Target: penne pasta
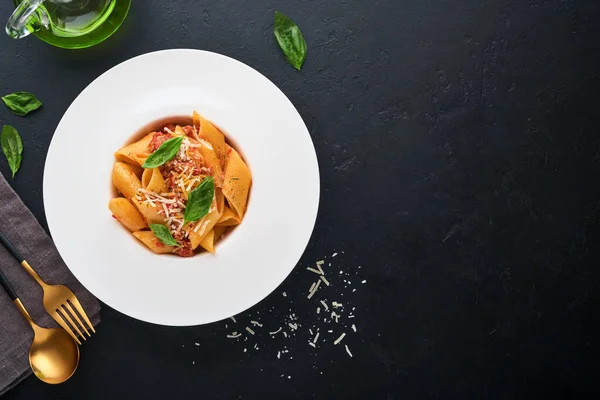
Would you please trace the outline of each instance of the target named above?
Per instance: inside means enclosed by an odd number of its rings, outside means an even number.
[[[228,147],[228,156],[225,169],[223,188],[223,193],[229,204],[236,213],[240,220],[243,218],[246,208],[251,182],[251,174],[246,164],[235,149]]]
[[[109,208],[114,218],[116,219],[130,231],[138,231],[147,228],[148,226],[145,220],[136,207],[126,199],[121,197],[117,198],[111,199],[109,203]]]
[[[143,188],[149,191],[157,193],[163,193],[167,191],[165,181],[158,167],[151,169],[145,169],[143,173],[141,183]]]
[[[157,254],[171,254],[175,251],[175,247],[168,246],[164,244],[156,237],[152,231],[137,231],[132,234],[152,251]]]
[[[222,226],[224,227],[238,225],[241,221],[237,214],[232,210],[229,207],[225,206],[224,210],[220,218],[217,223],[217,226]]]
[[[138,189],[141,187],[141,183],[139,179],[125,163],[118,162],[114,165],[112,177],[113,183],[117,190],[121,193],[127,198],[133,197],[138,193]]]
[[[215,203],[213,202],[214,209],[208,214],[204,217],[195,223],[189,225],[184,228],[188,234],[192,249],[196,249],[200,243],[209,233],[213,229],[220,217],[220,214],[215,206]]]
[[[221,166],[223,166],[226,153],[226,147],[225,138],[222,132],[221,132],[209,121],[204,118],[194,111],[193,116],[193,123],[198,129],[200,138],[208,141],[212,146],[217,157],[220,161]]]
[[[147,200],[139,200],[135,198],[132,198],[131,201],[136,207],[140,213],[144,218],[148,224],[164,224],[165,222],[164,210],[159,203],[152,203]]]
[[[216,227],[208,233],[205,237],[200,243],[199,245],[203,248],[211,253],[215,254],[215,244],[221,237],[227,228],[225,227],[214,226]]]
[[[128,164],[137,165],[141,167],[144,163],[146,159],[150,154],[149,147],[153,137],[153,133],[150,133],[140,140],[124,147],[119,150],[115,153],[115,157],[117,161],[123,162]]]

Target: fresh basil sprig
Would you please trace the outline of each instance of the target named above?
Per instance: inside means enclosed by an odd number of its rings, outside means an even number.
[[[0,140],[2,151],[6,157],[10,168],[12,172],[12,177],[13,179],[20,166],[22,158],[23,144],[20,136],[15,128],[9,125],[4,125],[0,136]]]
[[[202,181],[199,186],[189,193],[184,215],[184,224],[196,221],[208,214],[214,195],[214,182],[213,178],[209,176]]]
[[[293,21],[283,14],[275,11],[274,35],[288,62],[291,65],[298,70],[300,70],[306,57],[307,47],[305,40],[300,29]]]
[[[176,247],[179,246],[178,242],[174,239],[171,233],[168,228],[164,225],[160,224],[149,224],[150,227],[154,234],[164,245]]]
[[[147,158],[142,167],[146,169],[156,168],[164,164],[168,161],[172,159],[178,152],[181,146],[183,139],[183,135],[178,137],[172,138],[167,140],[154,152]]]
[[[32,94],[28,92],[16,92],[3,96],[2,99],[8,108],[15,114],[20,116],[24,116],[42,106],[42,102],[39,100]]]

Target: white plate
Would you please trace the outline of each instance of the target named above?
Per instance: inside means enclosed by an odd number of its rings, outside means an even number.
[[[317,158],[308,130],[294,106],[274,84],[255,70],[229,57],[205,51],[179,49],[149,53],[119,64],[96,79],[73,102],[58,125],[49,149],[44,174],[44,206],[50,230],[59,252],[72,272],[91,293],[116,310],[143,321],[172,326],[198,325],[221,320],[241,312],[256,304],[277,288],[294,268],[309,241],[317,215],[320,185]],[[114,152],[147,124],[165,117],[191,114],[194,109],[220,127],[242,152],[253,175],[253,185],[246,215],[242,223],[218,246],[216,255],[202,254],[189,258],[155,255],[141,245],[112,218],[107,206],[112,194],[111,174]]]

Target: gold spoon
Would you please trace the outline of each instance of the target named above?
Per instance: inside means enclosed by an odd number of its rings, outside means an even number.
[[[77,368],[79,360],[80,354],[78,346],[69,334],[65,330],[54,328],[43,328],[34,323],[31,317],[3,274],[0,269],[0,283],[8,293],[11,299],[23,316],[29,323],[34,332],[34,338],[30,347],[29,360],[31,368],[36,376],[45,383],[52,384],[59,384],[69,379],[73,374]]]

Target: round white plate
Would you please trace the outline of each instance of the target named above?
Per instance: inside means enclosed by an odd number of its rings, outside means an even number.
[[[146,54],[119,64],[96,79],[73,102],[58,125],[49,149],[44,174],[44,206],[50,230],[58,250],[71,271],[91,293],[113,308],[132,317],[157,324],[179,326],[204,324],[224,319],[248,309],[270,294],[290,273],[300,258],[310,238],[317,215],[320,185],[317,158],[308,130],[294,106],[274,84],[254,69],[229,57],[205,51],[177,49]],[[216,247],[216,255],[202,254],[189,258],[154,255],[112,218],[107,206],[112,194],[111,172],[114,160],[112,154],[145,125],[162,118],[191,114],[195,110],[220,127],[242,152],[253,175],[253,183],[246,215],[242,223]]]

